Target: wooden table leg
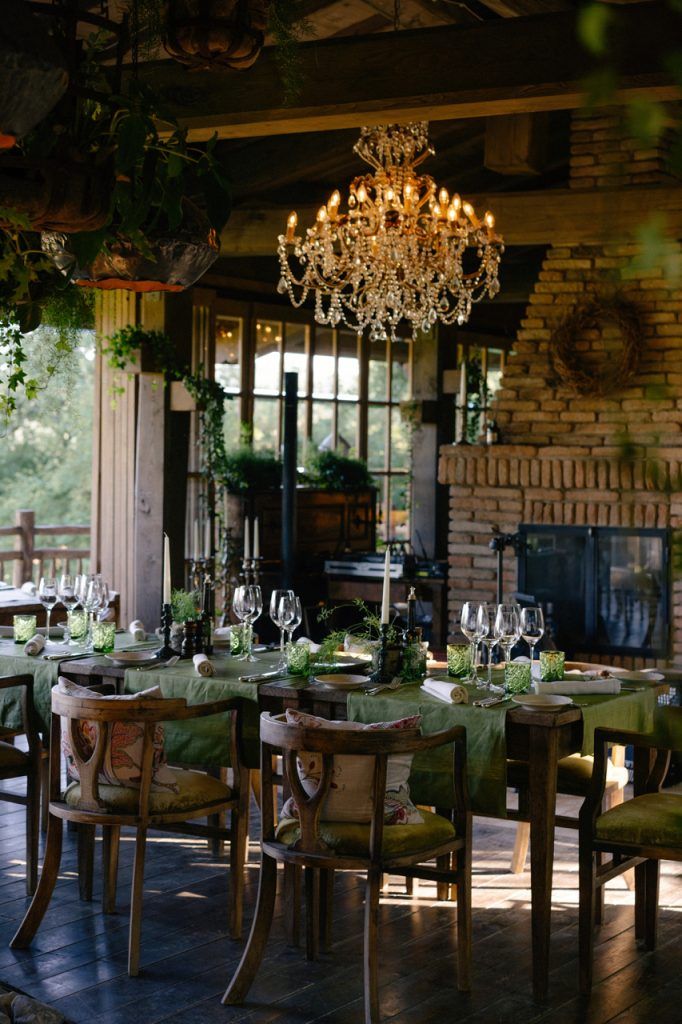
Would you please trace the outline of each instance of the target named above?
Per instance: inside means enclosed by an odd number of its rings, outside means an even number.
[[[531,727],[529,739],[529,782],[530,812],[532,956],[533,966],[533,993],[535,999],[542,1000],[546,997],[548,988],[552,886],[558,753],[558,739],[557,730],[552,728]]]

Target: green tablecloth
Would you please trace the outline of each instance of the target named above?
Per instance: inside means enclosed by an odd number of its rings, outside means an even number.
[[[23,646],[2,641],[0,645],[0,676],[4,678],[14,675],[29,674],[34,677],[34,703],[39,720],[41,731],[49,732],[49,725],[51,702],[50,692],[58,677],[58,663],[46,661],[40,656],[27,656],[24,652]],[[21,687],[0,691],[0,726],[13,731],[21,731],[23,727],[23,720],[21,704]]]
[[[506,813],[506,747],[505,724],[509,704],[486,709],[465,705],[447,704],[427,694],[416,685],[373,696],[355,692],[348,696],[348,719],[365,723],[391,720],[417,713],[422,715],[422,731],[427,734],[446,729],[454,725],[463,725],[467,730],[468,782],[473,812],[504,817]],[[575,696],[576,703],[587,705],[581,708],[584,726],[582,754],[591,754],[593,750],[594,729],[600,725],[647,731],[652,728],[656,699],[654,687],[637,692],[623,692],[619,695],[599,696]],[[452,806],[453,799],[451,747],[416,756],[410,780],[411,796],[417,803],[446,807]]]

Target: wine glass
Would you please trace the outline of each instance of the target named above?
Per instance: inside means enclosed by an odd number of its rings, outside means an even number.
[[[498,641],[495,634],[495,625],[496,611],[494,607],[485,602],[478,605],[477,618],[477,630],[480,636],[480,640],[487,649],[487,673],[486,688],[491,691],[495,689],[492,680],[492,648],[497,645]]]
[[[497,606],[494,627],[494,633],[504,653],[505,662],[510,661],[511,647],[518,641],[520,635],[519,607],[515,604],[508,604],[502,603]]]
[[[70,641],[69,621],[68,616],[78,603],[78,596],[76,592],[76,577],[69,574],[62,574],[59,580],[58,593],[59,599],[67,611],[67,620],[64,632],[64,643],[68,645]]]
[[[281,599],[289,595],[292,600],[295,596],[292,590],[278,589],[274,589],[271,594],[269,609],[269,615],[273,624],[280,630],[280,659],[278,668],[283,669],[286,662],[284,644],[284,624],[281,619],[279,613]]]
[[[285,629],[288,633],[288,641],[292,643],[293,634],[303,621],[303,613],[301,599],[293,594],[291,599],[285,597],[280,603],[280,613]]]
[[[529,647],[531,666],[531,677],[534,657],[534,648],[545,633],[543,610],[537,606],[532,606],[522,609],[520,617],[520,629],[521,635]]]
[[[86,613],[87,623],[87,630],[85,640],[86,646],[91,644],[92,640],[92,615],[93,609],[90,602],[91,590],[91,585],[96,578],[94,574],[82,573],[77,578],[76,590],[79,601]]]
[[[466,681],[473,682],[477,681],[476,666],[476,659],[478,647],[478,643],[483,639],[484,634],[482,630],[483,628],[478,615],[480,605],[478,602],[468,601],[463,604],[460,621],[460,625],[461,631],[469,641],[471,652],[471,671]]]
[[[252,631],[253,623],[260,615],[262,611],[262,595],[260,586],[254,585],[244,585],[236,588],[233,597],[233,609],[235,613],[245,626],[245,649],[243,654],[239,656],[237,660],[252,662],[257,661],[252,652]]]
[[[97,577],[99,588],[99,600],[98,617],[101,621],[105,616],[109,610],[110,598],[110,589],[106,580],[100,575]]]
[[[38,588],[37,595],[46,612],[46,644],[49,643],[50,627],[50,618],[52,609],[56,604],[58,600],[58,589],[56,577],[41,577]]]

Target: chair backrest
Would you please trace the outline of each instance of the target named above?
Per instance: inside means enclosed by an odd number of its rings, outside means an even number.
[[[376,862],[380,856],[384,823],[384,794],[386,789],[387,765],[389,756],[411,754],[449,744],[454,744],[453,767],[457,815],[468,814],[468,801],[465,776],[466,756],[466,733],[461,725],[423,737],[415,730],[377,729],[352,731],[288,723],[284,717],[262,713],[260,721],[262,785],[264,796],[262,803],[262,834],[264,840],[273,840],[275,832],[272,801],[264,795],[283,782],[289,788],[296,803],[300,825],[300,838],[295,845],[297,850],[305,854],[325,852],[326,848],[320,837],[320,819],[323,806],[332,786],[334,757],[344,755],[367,757],[372,780],[371,787],[372,812],[370,826],[369,857]],[[298,755],[303,752],[320,754],[321,766],[317,787],[312,793],[302,785],[298,769]],[[277,777],[272,770],[273,755],[276,751],[282,754],[283,778]]]

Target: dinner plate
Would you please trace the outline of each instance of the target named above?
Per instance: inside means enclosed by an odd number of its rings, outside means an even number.
[[[665,677],[661,672],[655,671],[630,670],[615,667],[609,669],[610,675],[618,679],[622,682],[633,682],[640,683],[664,681]]]
[[[104,655],[108,660],[119,666],[131,667],[135,667],[150,663],[158,659],[156,651],[150,650],[143,650],[139,651],[120,651]]]
[[[340,673],[336,674],[315,676],[314,681],[327,688],[345,690],[350,690],[361,689],[367,685],[368,681],[366,676]]]
[[[562,707],[573,703],[572,698],[563,695],[555,694],[529,694],[518,694],[511,697],[512,702],[527,708],[546,710],[558,710]]]
[[[317,662],[314,667],[316,671],[326,674],[337,673],[343,673],[353,669],[367,669],[367,662],[354,658],[340,656],[336,656],[334,661]]]

